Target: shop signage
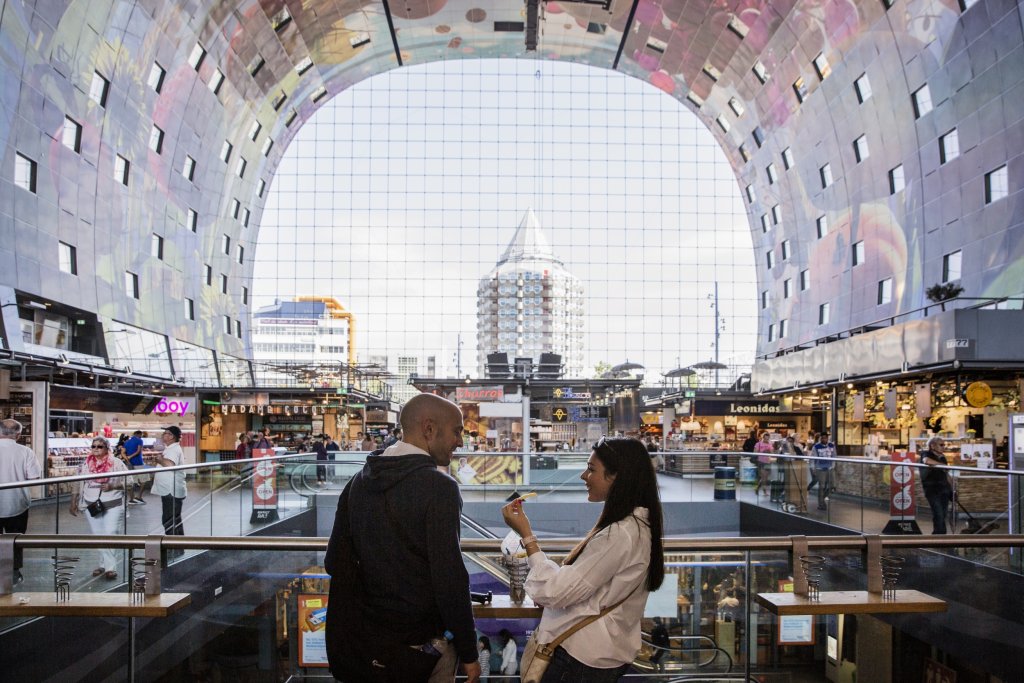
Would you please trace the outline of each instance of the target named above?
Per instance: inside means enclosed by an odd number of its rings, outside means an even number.
[[[591,392],[575,392],[572,387],[564,387],[562,388],[555,388],[552,392],[553,397],[557,399],[570,399],[589,400],[592,396]]]
[[[566,422],[569,417],[569,413],[564,406],[554,406],[552,410],[552,421],[555,422],[562,423]]]
[[[900,464],[906,461],[913,461],[913,456],[904,451],[894,451],[890,457],[894,464],[889,466],[888,471],[890,490],[890,519],[883,531],[884,534],[920,534],[921,532],[916,522],[916,504],[914,490],[915,468]]]
[[[275,461],[270,458],[275,454],[273,448],[253,448],[251,457],[261,459],[254,464],[252,486],[252,511],[250,523],[262,523],[278,521],[277,465]]]
[[[224,414],[247,414],[264,416],[265,415],[307,415],[312,416],[323,415],[326,406],[318,405],[285,405],[269,406],[249,404],[223,404],[220,411]]]
[[[173,398],[162,397],[154,408],[152,412],[159,414],[174,414],[179,416],[183,416],[187,413],[190,406],[190,402]]]
[[[945,341],[945,345],[946,349],[970,348],[970,344],[972,340],[967,338],[952,338]]]
[[[695,403],[695,415],[704,416],[749,415],[762,415],[779,414],[784,412],[783,407],[779,402],[765,401],[725,401],[703,400],[698,399]]]
[[[792,430],[796,430],[796,423],[791,421],[759,421],[759,426],[761,429],[772,430],[777,430],[781,429]]]
[[[503,399],[504,395],[504,387],[499,385],[491,387],[456,387],[456,402],[464,402],[498,401]]]
[[[298,653],[298,662],[300,667],[328,667],[328,662],[326,646],[326,624],[328,605],[328,595],[322,594],[299,594],[298,599],[298,617],[297,621],[299,634]]]
[[[607,407],[603,406],[570,406],[569,411],[569,418],[572,423],[602,423],[607,422]]]
[[[967,401],[972,407],[979,408],[987,407],[991,402],[993,397],[993,393],[990,386],[986,382],[976,381],[967,386],[965,393],[965,397]]]

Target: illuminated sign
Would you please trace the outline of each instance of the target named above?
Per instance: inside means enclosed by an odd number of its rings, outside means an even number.
[[[249,404],[225,404],[221,406],[221,413],[226,414],[279,415],[308,415],[312,416],[323,415],[325,406],[313,405],[298,406],[300,405],[269,406]]]
[[[565,408],[564,406],[555,406],[552,411],[552,420],[555,422],[566,422],[569,416],[569,412]]]
[[[592,392],[576,392],[570,387],[565,387],[563,388],[555,388],[552,393],[553,397],[557,399],[572,399],[589,400],[592,396]]]
[[[504,390],[503,386],[486,387],[458,387],[456,390],[456,401],[463,402],[497,401],[503,399],[504,395]]]
[[[152,413],[163,414],[171,414],[183,416],[187,413],[190,406],[190,402],[174,398],[162,397],[153,409]]]

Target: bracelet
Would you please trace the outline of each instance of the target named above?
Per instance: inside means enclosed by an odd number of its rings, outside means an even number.
[[[538,539],[535,535],[531,535],[522,539],[522,543],[524,548],[528,545],[532,543],[536,544]]]

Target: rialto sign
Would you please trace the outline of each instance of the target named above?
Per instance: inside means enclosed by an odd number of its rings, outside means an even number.
[[[773,401],[749,401],[703,400],[697,399],[694,406],[694,415],[703,416],[750,415],[772,415],[787,412],[781,403]]]

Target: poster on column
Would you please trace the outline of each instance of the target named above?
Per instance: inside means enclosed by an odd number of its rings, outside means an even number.
[[[916,505],[914,489],[915,475],[915,469],[902,463],[915,461],[914,455],[904,451],[894,451],[891,456],[893,463],[888,468],[890,511],[890,519],[882,532],[886,534],[917,534],[921,533],[916,521]]]
[[[328,662],[326,647],[326,623],[328,604],[328,594],[298,594],[298,629],[299,633],[298,652],[298,663],[300,667],[328,667]]]
[[[264,523],[278,521],[278,497],[276,485],[276,462],[270,458],[275,454],[273,448],[253,448],[251,457],[263,459],[255,462],[252,481],[252,510],[250,523]]]

